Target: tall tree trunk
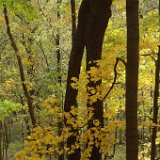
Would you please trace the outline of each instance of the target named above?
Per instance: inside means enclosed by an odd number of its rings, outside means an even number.
[[[8,149],[10,141],[9,137],[8,128],[8,123],[7,125],[8,121],[6,120],[5,119],[3,125],[4,135],[3,133],[4,138],[3,141],[4,139],[3,145],[5,153],[4,154],[4,159],[7,160],[8,160]]]
[[[86,37],[85,35],[86,40],[87,60],[87,71],[90,70],[91,67],[95,67],[98,68],[98,67],[95,62],[96,61],[101,59],[102,51],[103,40],[106,28],[107,28],[108,23],[109,19],[111,16],[111,8],[112,0],[89,0],[89,4],[90,4],[88,9],[89,11],[87,24]],[[89,123],[89,128],[95,127],[93,121],[93,120],[94,120],[99,120],[101,128],[102,126],[103,128],[103,102],[99,99],[98,98],[96,102],[91,104],[89,103],[88,102],[88,107],[92,106],[94,109],[94,114],[93,118]],[[102,156],[100,152],[100,146],[97,147],[95,143],[92,150],[90,159],[93,160],[100,160]],[[87,87],[92,88],[96,90],[99,85],[101,85],[101,80],[99,80],[96,82],[91,81],[90,77],[89,79],[89,82]],[[91,97],[95,94],[90,93],[89,89],[88,90],[89,97]],[[99,141],[96,139],[94,139],[94,141]]]
[[[138,139],[137,118],[137,109],[138,105],[137,101],[138,81],[138,76],[139,56],[139,21],[138,12],[139,0],[126,0],[126,4],[127,24],[127,57],[126,78],[126,160],[138,160]]]
[[[2,130],[3,125],[2,127],[2,121],[0,121],[0,160],[3,160],[3,134],[2,132],[3,128]]]
[[[69,112],[71,108],[71,106],[76,106],[77,108],[77,103],[76,99],[78,92],[78,90],[72,88],[70,85],[72,81],[71,78],[74,77],[79,78],[81,63],[85,45],[86,45],[87,51],[87,62],[91,61],[92,60],[97,60],[101,58],[102,45],[103,41],[104,33],[108,23],[109,17],[110,19],[111,14],[110,5],[111,7],[112,0],[107,1],[107,0],[100,1],[96,0],[95,1],[91,0],[83,0],[79,11],[78,20],[78,24],[72,49],[70,60],[69,67],[67,82],[67,86],[65,104],[64,108],[65,112]],[[95,113],[94,117],[95,119],[99,119],[101,123],[102,126],[103,124],[103,111],[102,102],[99,100],[94,104],[95,108]],[[69,128],[70,127],[72,132],[74,132],[74,136],[72,136],[68,139],[68,143],[67,144],[69,148],[75,143],[77,134],[78,134],[76,130],[74,130],[71,126],[66,124]],[[91,158],[92,160],[102,157],[99,153],[99,148],[94,147]],[[75,153],[68,156],[69,160],[71,160],[76,159],[76,160],[80,159],[80,153],[79,148]],[[87,84],[95,87],[98,85],[100,85],[101,81],[97,81],[96,85],[91,82],[91,83]],[[94,64],[95,63],[91,64],[88,63],[87,68],[88,71],[90,67],[94,65]],[[90,122],[90,127],[92,127],[94,123]],[[67,120],[65,118],[65,124]]]
[[[61,58],[60,43],[60,38],[59,29],[57,30],[56,39],[56,49],[57,63],[57,67],[58,81],[60,88],[62,84],[61,69]],[[60,136],[62,131],[63,125],[63,116],[62,118],[60,117],[58,124],[58,135]],[[57,20],[60,20],[61,17],[60,12],[60,6],[62,2],[62,0],[57,0]],[[59,146],[60,150],[63,150],[64,146],[64,142],[61,142]],[[60,155],[58,157],[59,160],[64,160],[64,153]],[[61,110],[62,113],[63,111],[62,100],[61,98],[61,103],[59,107],[62,107]],[[61,96],[62,95],[58,93],[58,97],[60,98]]]
[[[158,112],[159,108],[158,104],[159,92],[159,82],[160,78],[159,80],[160,66],[160,47],[159,45],[158,56],[156,63],[155,79],[154,97],[153,102],[153,123],[157,125],[158,121]],[[155,160],[156,156],[156,145],[155,141],[156,142],[157,129],[156,125],[155,128],[154,126],[152,130],[151,143],[151,160]]]
[[[70,57],[68,73],[67,82],[67,86],[65,99],[64,110],[65,112],[69,112],[71,110],[71,106],[73,106],[77,107],[77,103],[76,98],[78,94],[78,90],[71,87],[72,79],[72,77],[76,77],[78,80],[79,78],[81,63],[82,59],[85,45],[85,36],[87,19],[88,7],[89,5],[88,0],[83,0],[80,7],[78,18],[78,24],[74,40]],[[65,125],[71,129],[69,130],[73,133],[74,133],[70,138],[69,136],[67,143],[67,147],[71,148],[71,146],[75,144],[76,140],[76,138],[78,135],[78,130],[75,130],[71,125],[67,124],[67,120],[65,117]],[[73,154],[69,154],[68,156],[68,160],[75,160],[73,159],[79,160],[81,155],[80,154],[80,149],[76,149]]]
[[[27,100],[28,107],[31,120],[33,126],[35,127],[36,125],[36,121],[34,113],[33,103],[32,101],[32,97],[31,97],[27,87],[25,83],[25,79],[24,70],[21,57],[19,51],[18,47],[17,46],[15,41],[11,32],[9,20],[8,16],[8,12],[6,7],[4,4],[4,13],[5,21],[7,29],[7,33],[9,37],[11,44],[12,47],[15,53],[17,60],[19,68],[20,75],[22,86],[25,96]]]
[[[158,123],[158,117],[159,107],[158,103],[159,93],[159,82],[160,78],[159,80],[160,66],[160,44],[158,47],[158,55],[156,63],[155,79],[154,99],[153,100],[153,123],[156,124]],[[157,151],[156,144],[157,128],[158,127],[154,127],[152,130],[151,143],[151,160],[155,160],[157,152],[156,149]],[[160,0],[159,1],[159,30],[160,28]]]
[[[70,0],[71,7],[71,11],[72,23],[72,45],[73,45],[76,31],[76,13],[75,4],[75,0]]]
[[[55,41],[56,39],[56,49],[57,63],[57,68],[58,78],[58,82],[61,86],[61,82],[62,80],[60,72],[61,68],[60,69],[61,62],[61,58],[60,43],[60,39],[59,28],[57,31],[56,37]],[[58,8],[57,14],[57,18],[59,21],[61,17],[59,9],[60,9],[60,6],[62,2],[62,0],[57,0],[57,10]]]

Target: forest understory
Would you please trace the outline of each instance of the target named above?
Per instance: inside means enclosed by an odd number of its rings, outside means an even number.
[[[160,103],[159,89],[160,79],[160,0],[11,0],[0,0],[0,160],[117,160],[160,160],[160,113],[159,109]]]

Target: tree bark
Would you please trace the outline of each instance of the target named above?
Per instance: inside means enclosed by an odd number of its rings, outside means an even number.
[[[55,42],[56,40],[56,49],[57,63],[57,68],[58,78],[58,82],[61,86],[61,82],[62,80],[60,72],[61,68],[60,69],[61,63],[61,58],[60,43],[60,39],[59,28],[57,31]],[[57,18],[59,21],[61,17],[59,9],[62,2],[61,0],[57,0],[57,7],[58,9],[57,14]]]
[[[74,41],[70,57],[68,73],[67,81],[66,92],[64,107],[64,111],[66,112],[70,112],[71,108],[71,106],[73,106],[77,107],[77,102],[76,98],[78,94],[78,90],[71,87],[72,79],[72,77],[77,77],[75,78],[79,79],[81,64],[82,59],[85,45],[85,36],[87,19],[88,9],[89,3],[88,5],[88,0],[83,0],[81,5],[80,8],[78,18],[78,24],[77,29],[75,35]],[[69,129],[70,127],[70,132],[75,133],[70,137],[68,138],[67,145],[68,148],[72,148],[70,147],[75,144],[76,140],[76,138],[78,135],[78,130],[75,130],[71,125],[67,124],[67,119],[65,118],[64,120],[65,124]],[[76,149],[73,154],[69,154],[68,156],[68,160],[75,160],[73,159],[79,160],[81,156],[80,153],[80,149]]]
[[[126,160],[138,160],[138,139],[137,118],[137,111],[138,105],[137,101],[138,81],[138,76],[139,56],[139,25],[138,8],[139,0],[126,0],[126,4],[127,24],[127,57],[126,78]]]
[[[61,70],[61,58],[60,43],[60,36],[59,29],[57,29],[56,40],[55,38],[56,44],[56,50],[57,62],[57,66],[58,82],[58,83],[61,88],[62,83]],[[61,117],[59,118],[58,127],[58,135],[60,136],[62,131],[63,125],[63,117]],[[62,0],[57,0],[57,20],[60,20],[61,16],[59,9],[60,9],[60,6],[62,2]],[[63,154],[59,155],[58,156],[58,160],[64,160],[64,151]],[[64,142],[62,141],[59,146],[60,150],[63,150],[64,148]],[[62,103],[63,100],[61,98],[61,103],[59,107],[61,107],[61,112],[63,112],[63,108]],[[60,98],[61,95],[58,92],[57,96]],[[60,92],[62,92],[61,90]]]
[[[0,121],[0,160],[3,160],[3,139],[2,126],[2,121]]]
[[[89,71],[91,67],[95,67],[98,68],[98,67],[95,61],[100,60],[102,55],[102,48],[104,35],[108,24],[109,19],[111,16],[111,8],[112,0],[89,0],[89,4],[90,4],[88,9],[89,11],[87,24],[86,37],[85,35],[86,40],[87,60],[87,71]],[[89,103],[88,102],[88,107],[92,106],[94,108],[94,112],[93,120],[90,121],[89,124],[89,129],[92,129],[90,128],[95,127],[93,123],[93,121],[94,120],[99,120],[100,124],[100,127],[103,127],[103,102],[99,99],[98,98],[96,102],[91,104]],[[90,159],[93,160],[100,160],[102,156],[100,152],[100,146],[97,147],[94,143]],[[89,82],[87,87],[97,90],[97,87],[101,85],[101,80],[94,82],[89,78]],[[90,93],[89,89],[88,91],[89,97],[91,97],[95,94]],[[99,141],[96,139],[94,139],[94,141]]]
[[[8,12],[6,7],[4,4],[4,13],[5,21],[7,29],[7,33],[9,37],[11,44],[12,47],[15,53],[17,60],[19,68],[20,75],[22,86],[25,96],[27,100],[28,107],[31,120],[33,126],[35,127],[36,125],[36,120],[35,118],[33,105],[32,101],[32,97],[31,97],[27,87],[25,83],[25,79],[24,70],[20,54],[19,55],[19,50],[16,44],[12,34],[11,32],[9,20],[8,16]]]
[[[70,0],[71,7],[71,11],[72,23],[72,45],[73,45],[76,31],[76,13],[75,4],[75,0]]]
[[[159,81],[160,65],[160,47],[159,45],[158,56],[156,63],[155,79],[154,97],[153,102],[153,122],[156,126],[158,122],[158,112],[159,108],[158,104],[159,92]],[[151,160],[155,160],[156,156],[156,139],[157,131],[157,127],[155,127],[157,126],[153,127],[152,131],[151,142]]]
[[[77,108],[77,103],[76,99],[78,92],[78,90],[72,88],[70,85],[72,81],[71,78],[75,76],[78,80],[79,78],[80,71],[82,56],[83,56],[84,48],[86,45],[87,53],[87,60],[88,64],[87,66],[87,70],[89,70],[91,66],[92,66],[96,63],[90,64],[89,65],[89,61],[93,61],[96,60],[101,59],[102,46],[103,42],[104,33],[108,23],[109,17],[110,19],[111,14],[110,5],[111,7],[112,0],[101,0],[103,1],[95,0],[83,0],[79,11],[78,20],[78,24],[72,49],[70,60],[69,67],[67,82],[67,88],[66,93],[65,104],[64,108],[65,112],[69,112],[71,108],[71,106],[76,106]],[[103,125],[103,110],[102,103],[99,99],[94,105],[96,114],[94,116],[95,119],[99,119],[102,125]],[[74,136],[70,137],[68,140],[68,146],[69,148],[75,143],[76,139],[76,135],[78,135],[78,132],[74,130],[71,126],[68,127],[71,127],[71,131],[74,132]],[[99,148],[94,147],[92,154],[91,159],[98,159],[102,156],[99,153]],[[79,148],[74,154],[70,155],[69,155],[68,159],[71,160],[76,159],[76,160],[80,159],[80,153]],[[99,81],[95,84],[91,83],[87,84],[95,87],[98,85],[100,85],[101,81]],[[92,127],[93,123],[91,122],[89,126]],[[66,124],[66,120],[65,118],[65,122]]]

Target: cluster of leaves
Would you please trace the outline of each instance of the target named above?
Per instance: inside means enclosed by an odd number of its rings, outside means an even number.
[[[8,100],[3,100],[5,101],[0,101],[0,114],[1,112],[0,117],[0,121],[2,121],[4,119],[8,117],[14,112],[21,110],[22,107],[20,103],[16,103]]]
[[[87,74],[83,72],[80,76],[80,81],[73,77],[73,83],[71,84],[74,89],[80,89],[80,95],[78,99],[79,103],[79,107],[72,106],[70,112],[66,112],[64,113],[61,107],[61,103],[59,99],[52,95],[47,98],[41,102],[41,111],[39,115],[40,122],[40,126],[34,128],[30,136],[28,136],[25,145],[25,149],[19,152],[16,156],[17,160],[23,159],[27,160],[31,158],[44,159],[50,156],[57,156],[67,152],[68,154],[72,154],[76,148],[82,148],[82,160],[87,160],[91,155],[92,150],[94,145],[100,148],[100,152],[105,155],[107,155],[111,152],[113,145],[117,143],[118,139],[114,136],[116,132],[124,130],[124,120],[116,117],[120,117],[121,112],[118,107],[113,108],[112,105],[116,105],[108,102],[109,107],[105,107],[104,119],[105,125],[102,127],[98,119],[93,119],[94,109],[93,107],[86,108],[84,102],[85,101],[89,100],[90,104],[92,104],[98,100],[103,98],[105,96],[100,94],[102,90],[102,86],[97,87],[95,92],[95,88],[90,88],[92,94],[96,92],[92,97],[84,88],[84,84],[88,84],[88,77],[91,77],[93,82],[95,82],[102,78],[101,74],[103,69],[108,64],[104,60],[95,62],[100,67],[90,69]],[[69,149],[66,145],[67,139],[74,134],[72,129],[77,130],[78,134],[76,138],[77,142]],[[88,128],[89,121],[93,121],[94,127]],[[67,126],[71,127],[66,127],[63,123],[63,117],[65,117]],[[120,104],[117,102],[117,106]]]
[[[14,1],[6,0],[0,0],[0,6],[3,7],[4,5],[12,11],[13,13],[26,21],[29,21],[27,22],[34,20],[32,19],[38,18],[39,15],[38,10],[36,10],[34,6],[28,1],[22,0],[12,0]]]

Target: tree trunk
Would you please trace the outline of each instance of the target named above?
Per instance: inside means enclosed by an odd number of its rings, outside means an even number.
[[[2,121],[0,121],[0,160],[3,160],[3,136],[2,129],[3,131],[2,126]]]
[[[71,13],[72,17],[71,15],[72,19],[72,45],[73,45],[76,31],[76,15],[75,4],[75,0],[70,0],[71,6]]]
[[[8,12],[6,6],[4,6],[4,13],[5,21],[7,29],[7,33],[9,37],[11,44],[12,47],[15,53],[17,60],[19,68],[20,75],[22,86],[25,96],[27,100],[28,107],[31,120],[33,126],[35,127],[36,125],[36,120],[35,118],[33,105],[32,101],[32,97],[31,97],[27,87],[25,83],[25,79],[24,70],[21,57],[19,53],[19,50],[16,44],[12,34],[11,32],[9,20],[8,16]]]
[[[60,88],[62,84],[61,69],[61,58],[60,43],[60,39],[59,28],[57,31],[56,37],[55,41],[56,39],[56,50],[57,62],[57,66],[58,82]],[[61,118],[60,116],[58,124],[58,135],[60,136],[62,131],[63,125],[63,117]],[[60,6],[62,2],[62,0],[57,0],[57,20],[60,20],[61,17],[59,9],[60,9]],[[58,155],[58,160],[64,160],[64,153],[60,155]],[[64,142],[61,142],[59,146],[60,150],[63,150],[64,148]],[[61,112],[63,112],[62,100],[61,98],[61,103],[59,107],[61,107]],[[61,96],[62,95],[58,93],[57,97],[58,95],[59,99]],[[60,93],[62,92],[61,90]]]
[[[3,145],[5,153],[4,154],[4,159],[7,160],[8,160],[8,149],[10,141],[9,136],[8,130],[8,126],[7,122],[8,124],[7,120],[4,120],[3,126],[4,132],[3,137],[4,137],[3,141],[4,139]]]
[[[72,77],[76,77],[78,80],[79,78],[81,63],[82,59],[85,45],[85,37],[86,27],[88,8],[88,2],[87,0],[83,0],[81,5],[80,8],[78,18],[78,24],[74,40],[70,57],[68,73],[67,82],[66,93],[64,106],[64,110],[65,112],[69,112],[71,110],[71,106],[73,106],[77,107],[77,103],[76,98],[78,94],[78,90],[71,87],[72,79]],[[76,140],[76,138],[78,135],[78,130],[76,130],[70,125],[66,123],[67,121],[66,117],[64,120],[66,125],[74,135],[68,138],[67,145],[67,147],[71,149],[71,146],[75,144]],[[74,153],[68,155],[68,160],[75,160],[73,159],[79,160],[80,158],[80,149],[75,149]]]
[[[137,109],[138,105],[137,101],[138,81],[138,76],[139,56],[139,24],[138,11],[138,7],[139,1],[137,0],[126,0],[126,4],[127,24],[127,57],[126,78],[126,160],[138,160],[138,139],[137,118]]]
[[[158,122],[158,116],[159,108],[158,104],[159,90],[159,81],[160,65],[160,44],[158,47],[158,57],[156,63],[155,79],[155,87],[154,91],[153,108],[153,123],[157,124]],[[155,127],[152,129],[151,144],[151,160],[155,160],[156,154],[156,145],[155,143],[156,141],[157,127]],[[159,1],[159,25],[160,23],[160,0]]]
[[[160,65],[160,47],[159,45],[158,56],[156,63],[155,79],[154,97],[153,102],[153,123],[157,125],[158,121],[158,112],[159,108],[158,104],[159,90],[159,81]],[[155,127],[157,126],[153,127],[152,131],[151,142],[151,160],[155,160],[156,156],[156,143],[155,143],[156,141],[157,127]]]
[[[83,0],[80,9],[78,19],[78,24],[72,49],[69,66],[66,95],[65,104],[64,108],[65,112],[69,112],[71,106],[76,106],[77,108],[77,103],[76,99],[78,92],[78,90],[72,88],[70,85],[72,81],[71,78],[74,77],[79,78],[81,63],[85,45],[86,45],[87,53],[87,62],[96,60],[101,59],[102,46],[103,42],[104,33],[108,23],[109,17],[110,19],[111,14],[110,5],[111,7],[112,0],[107,1],[107,0],[100,1],[98,0]],[[102,126],[103,124],[103,110],[102,103],[99,99],[94,105],[96,114],[94,116],[95,119],[99,119],[101,123]],[[78,134],[76,130],[74,130],[71,126],[67,126],[70,127],[72,132],[74,132],[74,136],[70,137],[68,140],[68,144],[67,144],[69,148],[75,143],[77,134]],[[100,159],[101,155],[99,153],[99,148],[94,147],[92,154],[91,159]],[[71,160],[76,159],[76,160],[80,159],[80,153],[79,149],[73,154],[68,156],[69,160]],[[99,81],[95,84],[94,85],[92,81],[87,85],[94,87],[98,85],[100,85],[101,81]],[[91,66],[95,65],[95,63],[91,64],[88,63],[87,68],[87,70],[89,70]],[[89,126],[90,127],[94,126],[93,125],[92,121]],[[66,120],[65,118],[65,122],[66,124]]]
[[[111,16],[111,9],[110,9],[112,2],[112,0],[89,0],[90,5],[88,9],[89,11],[87,25],[86,36],[86,40],[87,60],[87,71],[89,71],[91,67],[95,67],[98,68],[97,64],[94,62],[101,59],[102,53],[103,38],[104,38],[105,31],[107,27],[109,19]],[[94,120],[99,120],[100,124],[100,127],[103,127],[103,103],[100,99],[96,99],[98,100],[94,103],[88,103],[88,107],[92,106],[94,108],[94,112],[93,120],[90,121],[89,124],[89,128],[95,127],[93,123],[93,121]],[[96,147],[96,144],[94,144],[92,150],[90,159],[93,160],[100,160],[102,156],[100,152],[100,147]],[[89,82],[87,87],[97,90],[97,87],[101,85],[101,80],[94,82],[89,78]],[[87,89],[88,91],[89,97],[95,96],[93,95],[96,94],[95,92],[94,94],[90,93],[89,89]],[[94,139],[94,141],[99,141],[96,139]]]

